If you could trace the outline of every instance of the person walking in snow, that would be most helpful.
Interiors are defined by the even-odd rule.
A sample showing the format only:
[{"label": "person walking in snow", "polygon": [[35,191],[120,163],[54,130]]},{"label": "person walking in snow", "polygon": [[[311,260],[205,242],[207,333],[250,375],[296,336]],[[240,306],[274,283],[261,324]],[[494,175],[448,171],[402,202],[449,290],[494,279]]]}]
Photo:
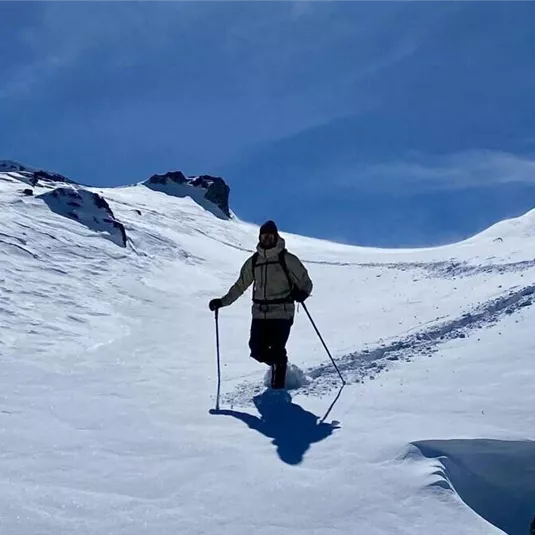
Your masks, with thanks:
[{"label": "person walking in snow", "polygon": [[225,296],[219,299],[212,299],[209,304],[210,310],[215,311],[222,307],[229,306],[239,298],[253,282],[252,320],[249,344],[251,357],[272,367],[272,388],[279,389],[284,388],[287,368],[287,355],[286,346],[294,319],[295,309],[294,302],[303,302],[310,296],[313,285],[306,269],[299,258],[286,250],[284,240],[279,234],[276,224],[270,220],[263,224],[260,229],[257,250],[243,265],[238,279]]}]

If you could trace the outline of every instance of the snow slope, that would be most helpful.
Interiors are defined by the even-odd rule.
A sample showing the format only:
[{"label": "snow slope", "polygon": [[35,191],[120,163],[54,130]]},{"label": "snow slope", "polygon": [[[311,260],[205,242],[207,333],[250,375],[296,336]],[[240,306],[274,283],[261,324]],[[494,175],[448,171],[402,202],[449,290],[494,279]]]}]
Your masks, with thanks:
[{"label": "snow slope", "polygon": [[316,288],[307,305],[349,384],[340,393],[337,376],[303,311],[298,313],[289,346],[290,361],[307,372],[310,382],[284,399],[263,392],[264,369],[248,357],[249,298],[245,297],[221,312],[222,412],[210,414],[215,402],[216,371],[213,316],[207,309],[208,300],[225,292],[256,243],[257,228],[236,218],[220,219],[188,197],[178,198],[140,185],[92,192],[102,194],[129,237],[125,248],[102,231],[52,210],[41,196],[21,196],[24,185],[15,171],[0,174],[0,454],[0,522],[2,535],[51,534],[284,534],[462,534],[527,533],[535,510],[533,438],[535,426],[533,309],[535,212],[500,224],[465,242],[441,248],[395,251],[359,248],[285,234],[289,249],[305,260]]}]

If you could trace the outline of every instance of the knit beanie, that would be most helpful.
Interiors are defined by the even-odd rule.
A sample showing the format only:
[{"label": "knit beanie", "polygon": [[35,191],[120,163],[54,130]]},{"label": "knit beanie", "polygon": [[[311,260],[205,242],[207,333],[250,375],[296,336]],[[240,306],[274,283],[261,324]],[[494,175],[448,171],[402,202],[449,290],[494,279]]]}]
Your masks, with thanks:
[{"label": "knit beanie", "polygon": [[269,220],[263,224],[260,228],[259,234],[274,234],[278,235],[278,229],[274,221],[270,220]]}]

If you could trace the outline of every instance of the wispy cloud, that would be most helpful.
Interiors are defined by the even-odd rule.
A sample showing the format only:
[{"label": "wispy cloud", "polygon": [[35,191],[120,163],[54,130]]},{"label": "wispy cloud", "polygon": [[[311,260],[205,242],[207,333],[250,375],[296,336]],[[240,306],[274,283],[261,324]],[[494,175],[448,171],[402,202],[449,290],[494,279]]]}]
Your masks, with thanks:
[{"label": "wispy cloud", "polygon": [[[142,3],[128,3],[72,2],[44,2],[36,4],[28,4],[28,12],[17,12],[16,23],[22,28],[16,35],[16,41],[12,46],[22,46],[26,51],[25,57],[10,67],[8,74],[0,77],[0,98],[28,98],[45,92],[58,74],[71,68],[83,65],[87,55],[92,51],[101,50],[99,62],[86,65],[87,69],[97,71],[108,63],[124,66],[135,62],[140,50],[147,47],[147,38],[151,44],[165,42],[170,33],[179,31],[185,17],[176,19],[181,10],[182,3],[168,3],[163,10],[157,6],[147,6]],[[137,43],[138,51],[132,48]]]},{"label": "wispy cloud", "polygon": [[515,183],[535,184],[535,157],[522,156],[497,151],[473,150],[460,153],[436,156],[417,154],[410,155],[406,159],[382,163],[357,165],[347,173],[336,171],[333,183],[346,188],[357,188],[362,191],[386,192],[399,195],[421,192],[455,190]]},{"label": "wispy cloud", "polygon": [[[510,83],[509,71],[496,69],[489,58],[507,57],[517,75],[521,72],[511,58],[522,58],[522,36],[531,35],[527,15],[513,17],[511,24],[519,47],[505,48],[509,38],[501,19],[516,8],[477,7],[470,3],[324,2],[47,2],[27,4],[8,19],[11,35],[0,44],[0,116],[4,124],[10,124],[10,135],[0,133],[0,144],[17,157],[50,155],[55,151],[72,155],[76,175],[91,181],[83,149],[111,165],[110,175],[121,181],[152,157],[154,161],[196,169],[224,167],[226,162],[254,161],[243,181],[264,171],[267,177],[280,176],[286,162],[292,173],[312,182],[313,173],[333,176],[352,187],[355,181],[375,187],[404,189],[408,183],[433,187],[443,180],[451,188],[488,177],[494,181],[518,175],[520,167],[527,178],[529,165],[507,159],[507,153],[494,156],[458,152],[477,146],[515,151],[501,140],[532,135],[528,107],[533,102],[530,69],[520,83]],[[457,152],[458,157],[399,157],[408,149],[419,149],[422,153]],[[488,30],[468,23],[479,19],[484,12],[492,23]],[[0,3],[0,19],[6,20],[5,14],[18,3]],[[255,152],[277,145],[260,163]],[[228,175],[238,183],[242,175]],[[35,140],[28,140],[29,125]],[[531,150],[527,144],[518,150]]]},{"label": "wispy cloud", "polygon": [[290,7],[291,11],[293,17],[297,19],[297,18],[304,17],[310,14],[313,8],[313,2],[303,1],[298,0],[290,3]]}]

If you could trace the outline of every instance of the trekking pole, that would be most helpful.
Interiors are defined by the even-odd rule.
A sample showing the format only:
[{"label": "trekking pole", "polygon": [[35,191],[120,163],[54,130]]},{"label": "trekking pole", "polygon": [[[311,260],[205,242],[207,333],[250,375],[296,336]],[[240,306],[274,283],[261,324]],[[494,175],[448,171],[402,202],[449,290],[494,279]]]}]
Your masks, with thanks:
[{"label": "trekking pole", "polygon": [[220,355],[219,332],[219,323],[218,319],[219,311],[217,308],[215,311],[216,341],[217,365],[218,380],[217,385],[216,408],[218,412],[220,408],[219,405],[220,392],[221,380]]},{"label": "trekking pole", "polygon": [[310,321],[322,343],[326,351],[332,362],[334,367],[339,375],[343,385],[346,385],[346,383],[332,356],[321,335],[312,318],[305,303],[301,302],[302,305]]}]

